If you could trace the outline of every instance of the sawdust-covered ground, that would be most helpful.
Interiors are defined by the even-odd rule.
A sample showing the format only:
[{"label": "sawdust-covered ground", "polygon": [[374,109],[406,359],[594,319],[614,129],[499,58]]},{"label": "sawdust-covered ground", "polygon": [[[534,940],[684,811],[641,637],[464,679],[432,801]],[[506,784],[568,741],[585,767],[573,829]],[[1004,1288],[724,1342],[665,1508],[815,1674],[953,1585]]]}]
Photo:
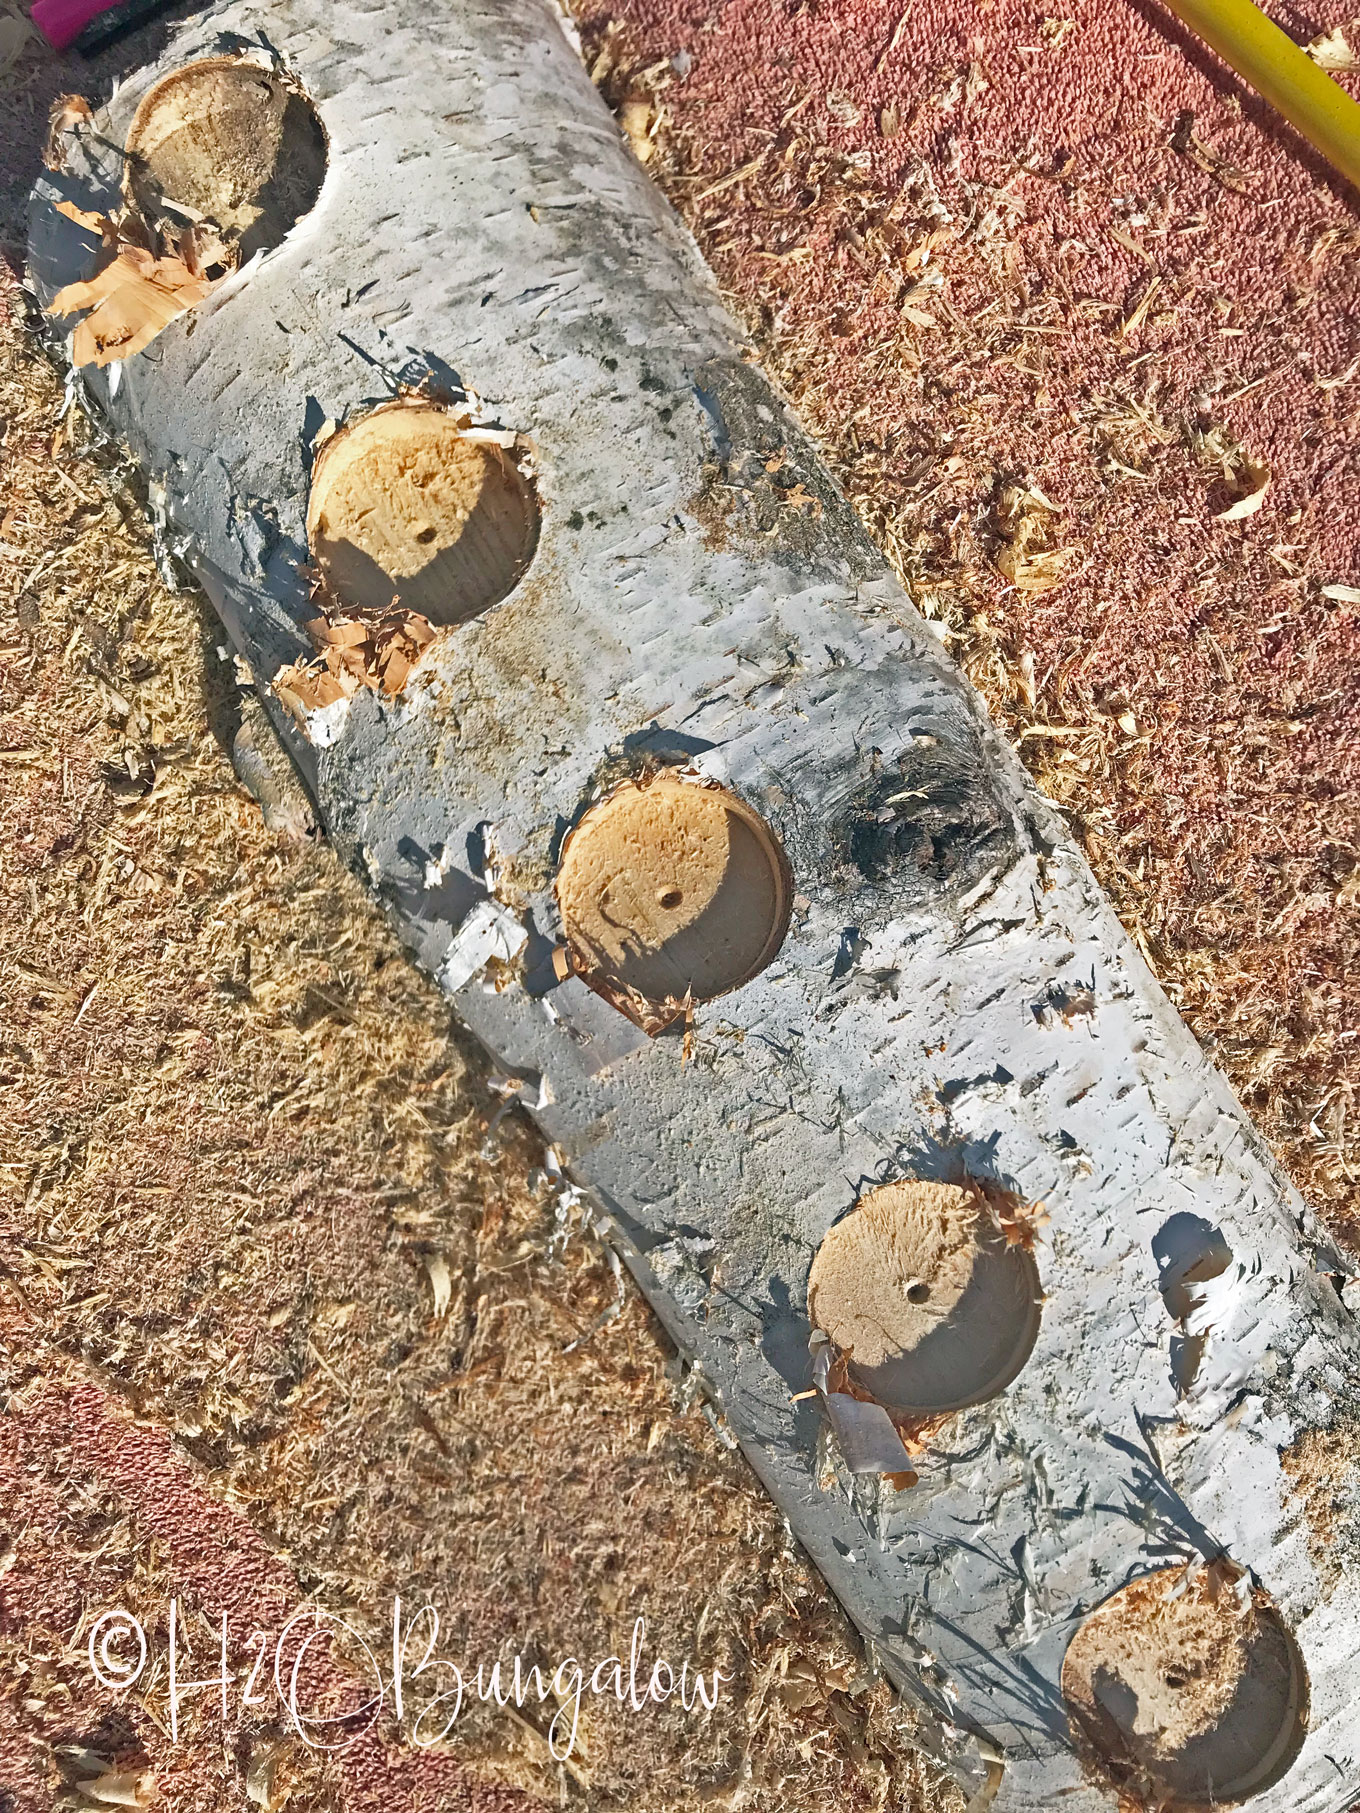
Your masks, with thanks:
[{"label": "sawdust-covered ground", "polygon": [[[157,579],[139,504],[70,414],[6,280],[0,338],[0,1630],[0,1806],[37,1813],[111,1760],[173,1808],[504,1809],[542,1799],[627,1808],[946,1805],[756,1485],[682,1391],[656,1325],[613,1274],[448,1019],[324,845],[265,826],[225,755],[242,703],[208,613]],[[916,595],[1073,822],[1135,936],[1298,1180],[1343,1237],[1355,1231],[1355,1169],[1346,1118],[1357,1078],[1356,535],[1359,237],[1353,205],[1147,8],[791,1],[585,0],[581,23],[595,74]],[[587,1714],[574,1774],[549,1763],[542,1715],[464,1718],[451,1756],[416,1758],[383,1731],[328,1762],[283,1741],[268,1707],[226,1718],[198,1694],[170,1740],[163,1661],[167,1600],[178,1592],[203,1674],[212,1672],[205,1616],[273,1628],[312,1594],[380,1644],[394,1592],[442,1606],[448,1655],[608,1655],[646,1613],[650,1648],[737,1676],[714,1716]],[[26,50],[0,92],[3,234],[13,246],[50,96],[114,74]],[[160,1672],[130,1701],[94,1690],[78,1638],[97,1613],[120,1602],[146,1615]],[[363,1673],[343,1642],[329,1661],[334,1683]]]}]

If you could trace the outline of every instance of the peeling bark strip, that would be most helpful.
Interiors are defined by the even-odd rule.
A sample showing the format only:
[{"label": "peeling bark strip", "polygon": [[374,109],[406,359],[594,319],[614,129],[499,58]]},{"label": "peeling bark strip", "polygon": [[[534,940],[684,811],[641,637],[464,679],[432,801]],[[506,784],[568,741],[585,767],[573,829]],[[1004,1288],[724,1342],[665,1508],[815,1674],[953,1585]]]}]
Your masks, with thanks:
[{"label": "peeling bark strip", "polygon": [[[244,58],[285,134],[290,96],[305,97],[325,133],[325,178],[306,158],[254,258],[231,206],[240,135],[163,163],[157,207],[242,233],[243,264],[142,354],[86,376],[89,393],[146,467],[167,544],[194,569],[256,675],[329,825],[505,1072],[534,1082],[524,1097],[803,1542],[967,1786],[1002,1809],[1218,1798],[1234,1733],[1251,1726],[1234,1788],[1262,1809],[1339,1810],[1360,1794],[1360,1551],[1340,1548],[1321,1570],[1280,1455],[1311,1452],[1360,1379],[1356,1330],[1332,1283],[1345,1272],[1133,952],[1054,813],[1033,791],[739,340],[692,245],[658,198],[539,0],[430,10],[395,0],[372,27],[313,1],[221,7],[120,90],[94,131],[63,125],[61,166],[39,184],[30,261],[41,299],[94,276],[90,234],[58,204],[105,217],[123,205],[124,146],[156,85],[190,63]],[[996,1275],[1015,1331],[986,1378],[958,1383],[961,1309]],[[1002,500],[1018,583],[1041,586],[1062,557],[1038,497]],[[410,399],[439,418],[432,444],[377,406]],[[810,1326],[809,1273],[820,1252],[819,1303],[831,1329]],[[856,1356],[865,1306],[884,1338]],[[726,902],[763,899],[755,931]],[[481,461],[457,440],[475,433],[501,453]],[[869,1194],[914,1180],[956,1190]]]}]

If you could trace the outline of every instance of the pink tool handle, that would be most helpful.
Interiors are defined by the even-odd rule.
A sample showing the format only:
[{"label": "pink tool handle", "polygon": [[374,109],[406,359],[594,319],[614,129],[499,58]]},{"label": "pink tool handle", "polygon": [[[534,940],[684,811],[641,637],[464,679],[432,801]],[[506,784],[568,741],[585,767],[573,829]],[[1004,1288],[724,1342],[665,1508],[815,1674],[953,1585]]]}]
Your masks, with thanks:
[{"label": "pink tool handle", "polygon": [[37,0],[31,9],[31,21],[54,48],[63,49],[73,42],[89,21],[115,4],[115,0]]}]

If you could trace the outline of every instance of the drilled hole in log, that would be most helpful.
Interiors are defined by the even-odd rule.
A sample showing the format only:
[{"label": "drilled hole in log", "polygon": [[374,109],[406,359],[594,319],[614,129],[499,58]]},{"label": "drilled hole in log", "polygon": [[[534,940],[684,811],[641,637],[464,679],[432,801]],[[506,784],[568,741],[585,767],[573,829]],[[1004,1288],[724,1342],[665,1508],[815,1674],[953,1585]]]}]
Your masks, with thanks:
[{"label": "drilled hole in log", "polygon": [[128,199],[149,219],[182,211],[214,222],[226,241],[237,244],[240,261],[276,246],[317,201],[326,170],[326,137],[312,103],[280,74],[240,59],[221,57],[191,63],[155,84],[140,103],[126,141]]},{"label": "drilled hole in log", "polygon": [[825,1236],[810,1269],[808,1298],[810,1318],[849,1358],[852,1377],[888,1408],[920,1414],[950,1411],[996,1396],[1013,1380],[1028,1359],[1038,1333],[1040,1284],[1035,1261],[1021,1245],[1009,1245],[973,1189],[934,1181],[907,1181],[876,1188]]},{"label": "drilled hole in log", "polygon": [[1065,1656],[1060,1685],[1082,1735],[1124,1789],[1139,1801],[1184,1806],[1245,1800],[1282,1778],[1296,1756],[1307,1722],[1308,1690],[1305,1669],[1293,1638],[1263,1591],[1242,1595],[1234,1567],[1220,1562],[1189,1573],[1183,1568],[1164,1569],[1138,1579],[1103,1601],[1076,1630]]},{"label": "drilled hole in log", "polygon": [[382,609],[395,602],[441,626],[466,621],[509,594],[526,570],[537,542],[540,515],[534,493],[512,457],[496,444],[470,436],[451,411],[431,403],[386,404],[353,421],[324,444],[313,468],[307,523],[311,554],[333,597],[347,607]]},{"label": "drilled hole in log", "polygon": [[658,1008],[664,1025],[684,1000],[705,1001],[735,989],[756,975],[776,954],[787,930],[790,902],[787,868],[779,843],[760,817],[730,792],[661,775],[644,785],[629,781],[584,815],[564,846],[556,890],[576,973],[626,1012],[647,1025],[646,1003]]}]

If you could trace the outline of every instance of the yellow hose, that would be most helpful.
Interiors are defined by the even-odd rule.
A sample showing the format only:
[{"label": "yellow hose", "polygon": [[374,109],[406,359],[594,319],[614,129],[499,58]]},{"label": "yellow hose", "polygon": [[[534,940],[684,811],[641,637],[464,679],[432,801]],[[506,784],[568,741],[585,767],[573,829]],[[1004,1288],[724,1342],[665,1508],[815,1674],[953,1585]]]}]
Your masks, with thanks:
[{"label": "yellow hose", "polygon": [[1164,0],[1170,9],[1303,135],[1340,172],[1360,189],[1360,106],[1249,0]]}]

